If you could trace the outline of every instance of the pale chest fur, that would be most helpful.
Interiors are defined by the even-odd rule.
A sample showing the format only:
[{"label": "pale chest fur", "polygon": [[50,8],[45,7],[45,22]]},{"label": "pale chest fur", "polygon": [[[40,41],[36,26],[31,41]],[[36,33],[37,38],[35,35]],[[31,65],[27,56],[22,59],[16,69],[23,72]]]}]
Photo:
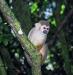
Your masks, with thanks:
[{"label": "pale chest fur", "polygon": [[33,32],[33,34],[31,36],[30,41],[36,46],[42,44],[44,44],[46,40],[46,36],[42,33],[38,31],[36,32],[37,31]]}]

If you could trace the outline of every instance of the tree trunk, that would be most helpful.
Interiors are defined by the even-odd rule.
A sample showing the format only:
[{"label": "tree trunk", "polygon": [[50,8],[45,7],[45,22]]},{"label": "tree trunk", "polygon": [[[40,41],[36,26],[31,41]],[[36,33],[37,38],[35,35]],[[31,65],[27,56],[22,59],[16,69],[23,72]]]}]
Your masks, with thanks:
[{"label": "tree trunk", "polygon": [[[26,35],[25,36],[25,32],[24,34],[23,31],[22,31],[20,22],[15,18],[14,14],[10,9],[5,1],[6,0],[0,0],[0,10],[6,19],[8,23],[9,23],[11,27],[14,31],[18,39],[23,47],[27,49],[27,51],[30,55],[32,60],[32,75],[41,75],[41,67],[40,63],[41,65],[40,61],[41,57],[39,53],[38,52],[38,51],[32,44],[28,39]],[[18,33],[21,31],[22,33]]]}]

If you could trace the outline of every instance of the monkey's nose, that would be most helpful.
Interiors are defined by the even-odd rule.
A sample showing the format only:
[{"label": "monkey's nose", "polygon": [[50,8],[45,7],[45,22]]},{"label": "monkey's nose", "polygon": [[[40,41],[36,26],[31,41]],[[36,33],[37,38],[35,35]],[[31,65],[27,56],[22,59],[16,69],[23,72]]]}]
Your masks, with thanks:
[{"label": "monkey's nose", "polygon": [[48,33],[47,30],[44,30],[43,33],[46,34]]}]

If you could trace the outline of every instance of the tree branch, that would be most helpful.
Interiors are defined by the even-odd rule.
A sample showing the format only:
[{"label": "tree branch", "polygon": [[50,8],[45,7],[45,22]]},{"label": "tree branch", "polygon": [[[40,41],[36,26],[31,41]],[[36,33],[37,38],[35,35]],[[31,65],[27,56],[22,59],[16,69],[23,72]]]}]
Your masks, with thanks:
[{"label": "tree branch", "polygon": [[[41,75],[41,70],[40,61],[40,57],[41,59],[39,52],[38,54],[38,50],[36,50],[36,49],[30,42],[24,32],[24,35],[21,28],[20,22],[15,18],[15,17],[13,13],[10,9],[5,1],[6,0],[0,0],[0,9],[2,13],[3,14],[7,21],[10,25],[14,31],[17,37],[21,44],[21,46],[22,44],[24,48],[26,48],[31,56],[33,64],[32,62],[32,74],[35,75]],[[18,33],[21,31],[22,33]]]}]

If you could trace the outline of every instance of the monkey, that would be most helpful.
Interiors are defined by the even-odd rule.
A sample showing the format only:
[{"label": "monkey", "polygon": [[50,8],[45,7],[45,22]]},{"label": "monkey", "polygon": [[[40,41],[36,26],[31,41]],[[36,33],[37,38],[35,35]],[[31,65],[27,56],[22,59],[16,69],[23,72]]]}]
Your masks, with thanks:
[{"label": "monkey", "polygon": [[42,20],[37,23],[35,23],[35,25],[30,31],[28,34],[28,38],[32,44],[36,47],[41,56],[41,64],[44,63],[45,60],[47,56],[47,47],[48,49],[46,42],[45,44],[47,37],[47,35],[50,29],[50,26],[48,21]]}]

